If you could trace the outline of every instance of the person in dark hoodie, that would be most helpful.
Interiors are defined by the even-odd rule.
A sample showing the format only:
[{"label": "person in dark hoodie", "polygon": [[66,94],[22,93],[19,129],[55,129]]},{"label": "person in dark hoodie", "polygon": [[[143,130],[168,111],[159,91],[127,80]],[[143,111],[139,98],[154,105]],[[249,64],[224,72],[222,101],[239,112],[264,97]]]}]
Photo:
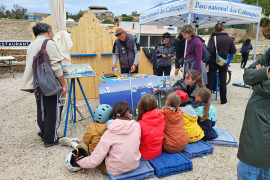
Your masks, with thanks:
[{"label": "person in dark hoodie", "polygon": [[171,67],[171,57],[175,56],[174,46],[170,43],[171,34],[170,34],[167,32],[162,35],[162,42],[157,44],[155,48],[155,50],[157,58],[158,76],[163,76],[163,72],[164,72],[164,76],[166,76],[170,75]]},{"label": "person in dark hoodie", "polygon": [[187,44],[185,57],[184,64],[184,72],[186,72],[193,69],[197,71],[202,75],[202,79],[204,84],[207,84],[207,80],[206,67],[202,60],[203,52],[203,46],[204,40],[200,37],[196,35],[195,34],[194,28],[190,25],[185,25],[181,30],[181,32],[183,36],[188,42]]},{"label": "person in dark hoodie", "polygon": [[227,92],[226,85],[226,80],[228,67],[228,63],[223,66],[218,65],[216,62],[216,46],[214,41],[214,37],[216,37],[218,55],[224,59],[227,59],[228,55],[229,54],[233,54],[236,52],[236,48],[232,38],[226,33],[224,33],[225,29],[223,25],[223,24],[218,22],[215,26],[215,30],[216,34],[209,41],[208,47],[210,52],[209,69],[208,76],[208,88],[211,92],[212,91],[215,85],[214,83],[216,75],[217,70],[219,70],[220,93],[220,95],[221,104],[227,104],[227,100],[226,96]]},{"label": "person in dark hoodie", "polygon": [[182,32],[179,32],[179,36],[175,39],[173,44],[175,48],[176,55],[175,62],[175,75],[179,75],[178,74],[180,67],[180,65],[184,65],[182,63],[184,62],[180,62],[178,61],[184,57],[184,53],[186,40],[181,33]]},{"label": "person in dark hoodie", "polygon": [[253,48],[251,43],[250,45],[251,41],[251,39],[247,39],[243,44],[240,51],[242,55],[241,67],[240,65],[240,67],[244,69],[246,65],[249,55],[250,50],[254,49]]}]

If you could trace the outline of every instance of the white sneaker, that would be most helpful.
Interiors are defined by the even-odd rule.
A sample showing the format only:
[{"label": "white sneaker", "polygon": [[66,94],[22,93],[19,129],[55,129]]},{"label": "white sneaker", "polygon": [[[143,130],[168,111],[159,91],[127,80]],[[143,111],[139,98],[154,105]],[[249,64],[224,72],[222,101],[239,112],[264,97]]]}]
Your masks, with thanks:
[{"label": "white sneaker", "polygon": [[70,139],[66,137],[62,137],[64,138],[59,139],[59,143],[64,146],[70,146],[71,148],[71,143],[74,142],[78,144],[80,143],[80,140],[77,138]]}]

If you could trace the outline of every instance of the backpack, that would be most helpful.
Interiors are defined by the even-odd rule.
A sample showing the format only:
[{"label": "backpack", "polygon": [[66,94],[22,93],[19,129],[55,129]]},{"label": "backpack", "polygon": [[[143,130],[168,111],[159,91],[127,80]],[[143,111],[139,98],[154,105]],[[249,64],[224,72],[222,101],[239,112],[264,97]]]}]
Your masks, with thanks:
[{"label": "backpack", "polygon": [[247,46],[242,46],[241,51],[241,53],[243,53],[247,52]]},{"label": "backpack", "polygon": [[40,50],[37,54],[33,59],[33,63],[32,67],[33,71],[33,86],[36,93],[38,89],[41,90],[42,94],[46,96],[51,96],[56,95],[61,93],[62,89],[62,87],[58,80],[55,76],[51,67],[51,65],[49,57],[47,53],[46,48],[47,42],[51,39],[46,39],[45,41],[44,39],[42,46]]},{"label": "backpack", "polygon": [[210,57],[210,53],[208,48],[205,44],[204,42],[203,44],[204,48],[203,46],[204,51],[203,52],[202,61],[205,63],[209,61]]},{"label": "backpack", "polygon": [[[208,48],[203,41],[203,50],[202,61],[205,63],[209,61],[210,57],[210,53]],[[195,39],[199,39],[198,38],[194,38],[192,42],[192,51],[190,52],[193,52],[193,44]],[[180,59],[179,62],[180,64],[184,62],[183,59]]]}]

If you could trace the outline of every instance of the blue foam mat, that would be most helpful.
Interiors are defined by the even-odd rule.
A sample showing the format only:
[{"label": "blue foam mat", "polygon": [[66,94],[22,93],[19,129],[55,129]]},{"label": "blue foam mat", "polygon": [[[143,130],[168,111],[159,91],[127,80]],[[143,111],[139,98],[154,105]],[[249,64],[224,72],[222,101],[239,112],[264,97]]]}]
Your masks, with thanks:
[{"label": "blue foam mat", "polygon": [[217,129],[216,131],[218,135],[218,138],[208,141],[205,141],[208,143],[212,145],[226,146],[237,147],[239,146],[238,142],[236,138],[229,130],[221,129]]},{"label": "blue foam mat", "polygon": [[162,152],[162,154],[158,157],[152,160],[149,160],[150,163],[154,169],[156,176],[159,178],[171,175],[193,170],[193,165],[191,161],[185,155],[181,153],[177,153],[169,154],[171,153]]},{"label": "blue foam mat", "polygon": [[108,175],[110,180],[133,180],[146,179],[150,178],[154,176],[154,170],[152,166],[150,165],[148,161],[140,161],[140,165],[139,166],[136,170],[123,174],[115,176],[114,176],[111,174]]},{"label": "blue foam mat", "polygon": [[201,157],[207,154],[209,154],[213,153],[213,149],[215,149],[211,145],[201,140],[200,141],[193,143],[189,143],[182,152],[185,155],[190,159],[197,157]]}]

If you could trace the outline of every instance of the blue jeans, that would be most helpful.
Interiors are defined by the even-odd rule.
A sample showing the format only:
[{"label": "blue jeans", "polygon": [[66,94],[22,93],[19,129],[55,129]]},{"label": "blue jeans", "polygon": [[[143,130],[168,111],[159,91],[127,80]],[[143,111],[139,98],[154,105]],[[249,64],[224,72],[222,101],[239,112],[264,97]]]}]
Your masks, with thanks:
[{"label": "blue jeans", "polygon": [[237,176],[238,180],[270,180],[270,169],[264,169],[251,166],[244,163],[240,161],[239,162],[237,166]]}]

